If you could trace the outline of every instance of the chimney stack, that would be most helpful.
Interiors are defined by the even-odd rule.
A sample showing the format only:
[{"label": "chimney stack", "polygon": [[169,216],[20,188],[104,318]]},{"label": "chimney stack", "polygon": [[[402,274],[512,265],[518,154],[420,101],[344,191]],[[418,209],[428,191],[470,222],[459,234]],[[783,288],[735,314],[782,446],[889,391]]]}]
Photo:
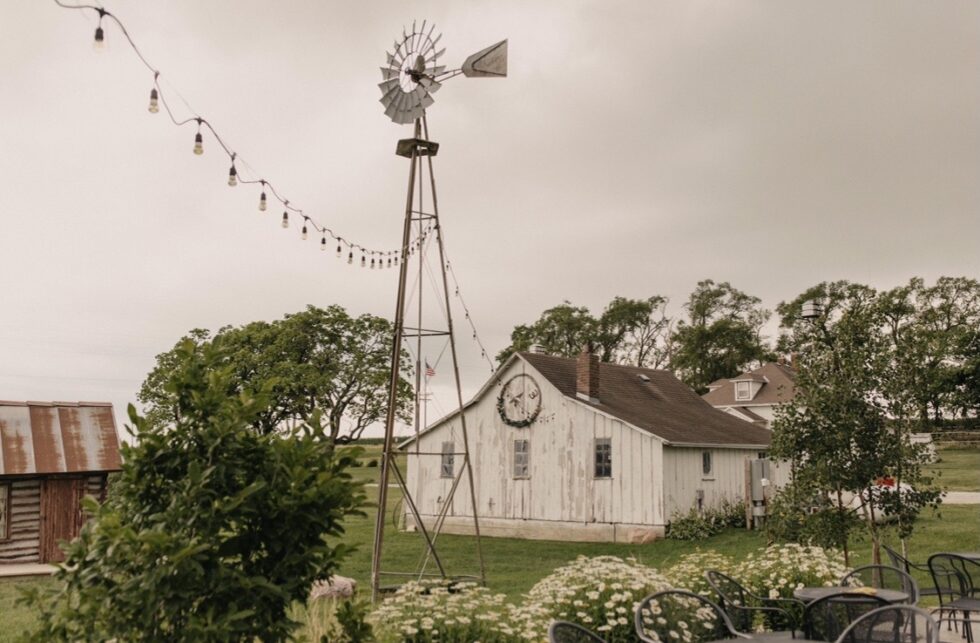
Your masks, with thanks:
[{"label": "chimney stack", "polygon": [[576,392],[578,398],[595,404],[599,404],[599,387],[600,383],[599,374],[599,369],[600,363],[599,356],[594,354],[587,348],[582,351],[577,360],[576,371],[577,375],[576,382]]}]

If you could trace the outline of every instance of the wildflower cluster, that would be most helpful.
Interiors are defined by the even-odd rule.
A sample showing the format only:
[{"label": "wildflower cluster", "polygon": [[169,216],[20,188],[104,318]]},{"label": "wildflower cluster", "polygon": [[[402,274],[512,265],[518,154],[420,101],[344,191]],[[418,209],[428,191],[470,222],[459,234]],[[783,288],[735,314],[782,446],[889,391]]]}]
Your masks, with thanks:
[{"label": "wildflower cluster", "polygon": [[520,633],[511,626],[511,614],[513,607],[505,603],[504,594],[493,594],[487,589],[468,582],[450,584],[431,582],[410,582],[400,588],[370,616],[378,643],[430,643],[436,641],[479,641],[483,643],[509,643],[520,639]]},{"label": "wildflower cluster", "polygon": [[597,632],[609,643],[632,642],[638,640],[633,624],[633,614],[642,599],[648,595],[669,587],[669,583],[657,570],[640,564],[633,559],[625,560],[611,556],[589,557],[581,556],[572,563],[559,568],[536,584],[525,597],[524,605],[513,612],[520,630],[526,640],[540,641],[546,638],[547,627],[553,620],[564,620],[577,623]]},{"label": "wildflower cluster", "polygon": [[837,550],[790,543],[770,546],[751,553],[737,565],[733,571],[733,576],[759,596],[772,599],[792,597],[794,591],[802,587],[829,586],[837,585],[841,579],[848,571],[843,562],[843,557]]},{"label": "wildflower cluster", "polygon": [[734,562],[730,557],[711,550],[705,551],[698,551],[684,555],[674,564],[665,568],[663,574],[672,587],[687,590],[714,599],[714,594],[703,573],[708,570],[715,570],[730,575],[735,566]]},{"label": "wildflower cluster", "polygon": [[726,626],[723,621],[712,608],[692,596],[671,594],[654,599],[640,608],[640,623],[646,637],[657,643],[701,643],[728,638]]}]

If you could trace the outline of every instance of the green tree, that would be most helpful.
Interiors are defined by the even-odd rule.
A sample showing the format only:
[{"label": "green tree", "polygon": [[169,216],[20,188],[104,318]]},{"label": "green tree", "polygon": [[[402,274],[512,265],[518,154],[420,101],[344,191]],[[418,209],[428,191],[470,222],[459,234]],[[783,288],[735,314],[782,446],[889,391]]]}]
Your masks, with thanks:
[{"label": "green tree", "polygon": [[[890,324],[908,303],[898,292],[883,296],[867,286],[842,281],[820,284],[778,308],[786,332],[781,345],[798,354],[795,396],[777,411],[773,436],[773,456],[791,461],[796,495],[819,509],[809,521],[821,521],[824,538],[843,548],[846,556],[849,536],[856,525],[863,525],[872,545],[873,562],[880,562],[880,546],[884,531],[882,512],[898,517],[900,535],[907,536],[923,507],[939,503],[939,493],[925,472],[926,453],[923,447],[912,443],[909,425],[903,421],[902,410],[908,408],[918,366],[889,333]],[[815,321],[801,318],[802,304],[813,299],[822,302],[823,313]],[[889,488],[887,481],[898,482]]]},{"label": "green tree", "polygon": [[[138,394],[150,422],[167,424],[180,420],[180,407],[173,393],[165,385],[179,361],[185,342],[190,341],[198,351],[219,338],[225,348],[220,366],[230,368],[229,393],[267,388],[272,402],[255,417],[255,427],[262,432],[271,432],[309,420],[316,411],[323,415],[332,440],[357,439],[369,425],[383,419],[387,408],[393,326],[386,320],[372,315],[350,316],[342,307],[334,305],[324,309],[310,306],[305,310],[272,322],[254,322],[238,327],[224,327],[212,336],[208,331],[197,329],[192,331],[171,350],[158,356],[155,368],[149,373]],[[411,386],[404,376],[399,379],[398,414],[403,420],[409,417],[413,393]],[[407,354],[402,353],[402,374],[409,372]]]},{"label": "green tree", "polygon": [[683,381],[700,393],[706,392],[709,384],[717,379],[736,376],[752,364],[762,362],[773,357],[760,332],[772,313],[761,306],[761,300],[736,289],[727,282],[716,283],[710,279],[699,282],[685,305],[689,319],[679,321],[672,336],[673,350],[670,364]]},{"label": "green tree", "polygon": [[108,502],[100,507],[89,499],[85,503],[94,516],[67,550],[66,564],[56,573],[57,584],[35,589],[27,598],[39,611],[40,624],[29,640],[62,641],[280,641],[288,639],[296,626],[286,614],[293,601],[305,601],[312,583],[332,574],[348,549],[327,541],[343,533],[342,519],[359,513],[365,497],[346,471],[356,453],[337,451],[315,415],[281,434],[256,432],[253,426],[274,400],[268,390],[228,393],[236,387],[231,348],[219,338],[203,346],[187,341],[174,351],[172,373],[164,386],[172,395],[179,413],[168,426],[148,421],[129,408],[134,444],[123,446],[123,466]]},{"label": "green tree", "polygon": [[586,307],[574,306],[568,301],[544,311],[535,323],[515,327],[511,335],[511,345],[497,355],[498,362],[503,363],[512,353],[529,350],[533,345],[539,345],[550,355],[574,357],[587,347],[597,353],[602,361],[630,364],[658,368],[664,365],[667,352],[666,342],[670,321],[666,314],[667,298],[656,296],[645,299],[631,299],[617,296],[608,304],[599,317],[595,317]]}]

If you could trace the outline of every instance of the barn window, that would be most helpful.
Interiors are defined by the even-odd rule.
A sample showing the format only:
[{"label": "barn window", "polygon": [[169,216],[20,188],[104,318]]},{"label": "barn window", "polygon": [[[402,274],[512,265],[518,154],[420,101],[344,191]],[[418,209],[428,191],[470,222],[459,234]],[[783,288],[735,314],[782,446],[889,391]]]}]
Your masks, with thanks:
[{"label": "barn window", "polygon": [[513,474],[514,478],[529,478],[529,441],[524,439],[514,441],[514,461]]},{"label": "barn window", "polygon": [[10,489],[9,485],[0,485],[0,541],[9,539],[9,524],[8,513],[10,505]]},{"label": "barn window", "polygon": [[450,478],[454,477],[454,442],[442,442],[441,465],[441,477],[446,478]]},{"label": "barn window", "polygon": [[609,478],[612,474],[612,461],[611,438],[597,438],[595,441],[595,457],[594,478]]},{"label": "barn window", "polygon": [[712,455],[711,451],[702,451],[702,468],[703,476],[707,477],[712,475]]},{"label": "barn window", "polygon": [[735,399],[739,401],[748,401],[752,399],[751,390],[751,383],[748,381],[737,381],[735,384]]}]

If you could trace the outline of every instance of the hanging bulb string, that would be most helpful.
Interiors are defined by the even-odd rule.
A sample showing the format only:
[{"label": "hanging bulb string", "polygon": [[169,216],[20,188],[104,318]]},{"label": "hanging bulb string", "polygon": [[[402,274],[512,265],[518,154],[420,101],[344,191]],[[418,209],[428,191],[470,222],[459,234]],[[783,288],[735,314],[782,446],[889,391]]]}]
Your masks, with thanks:
[{"label": "hanging bulb string", "polygon": [[[192,115],[186,118],[178,117],[167,98],[170,93],[163,90],[161,71],[152,65],[137,45],[121,20],[103,7],[91,4],[68,4],[60,0],[53,0],[61,8],[94,11],[99,16],[98,27],[102,31],[104,22],[108,20],[116,25],[133,51],[141,62],[153,75],[153,84],[151,92],[151,103],[153,107],[161,106],[174,126],[181,127],[189,124],[197,126],[195,138],[195,153],[203,154],[203,146],[199,146],[198,138],[202,130],[206,130],[229,158],[233,172],[229,172],[229,185],[240,184],[261,184],[263,191],[267,190],[288,211],[298,214],[321,235],[329,235],[334,241],[346,245],[349,249],[367,254],[386,256],[386,254],[395,253],[396,258],[402,261],[413,244],[398,250],[380,250],[349,241],[326,226],[319,223],[300,209],[291,205],[269,180],[262,178],[246,178],[242,176],[242,169],[249,170],[251,174],[258,175],[251,166],[233,150],[208,119],[200,115],[170,82],[166,83]],[[235,184],[230,180],[230,176],[235,176]],[[100,34],[104,39],[104,32]],[[150,109],[155,112],[159,109]]]},{"label": "hanging bulb string", "polygon": [[494,363],[486,349],[477,331],[472,315],[469,310],[462,295],[458,280],[447,255],[445,260],[447,272],[451,278],[455,290],[454,293],[459,302],[462,309],[463,309],[465,318],[472,332],[473,339],[479,347],[481,351],[481,355],[489,364],[491,373],[495,372],[496,368]]}]

